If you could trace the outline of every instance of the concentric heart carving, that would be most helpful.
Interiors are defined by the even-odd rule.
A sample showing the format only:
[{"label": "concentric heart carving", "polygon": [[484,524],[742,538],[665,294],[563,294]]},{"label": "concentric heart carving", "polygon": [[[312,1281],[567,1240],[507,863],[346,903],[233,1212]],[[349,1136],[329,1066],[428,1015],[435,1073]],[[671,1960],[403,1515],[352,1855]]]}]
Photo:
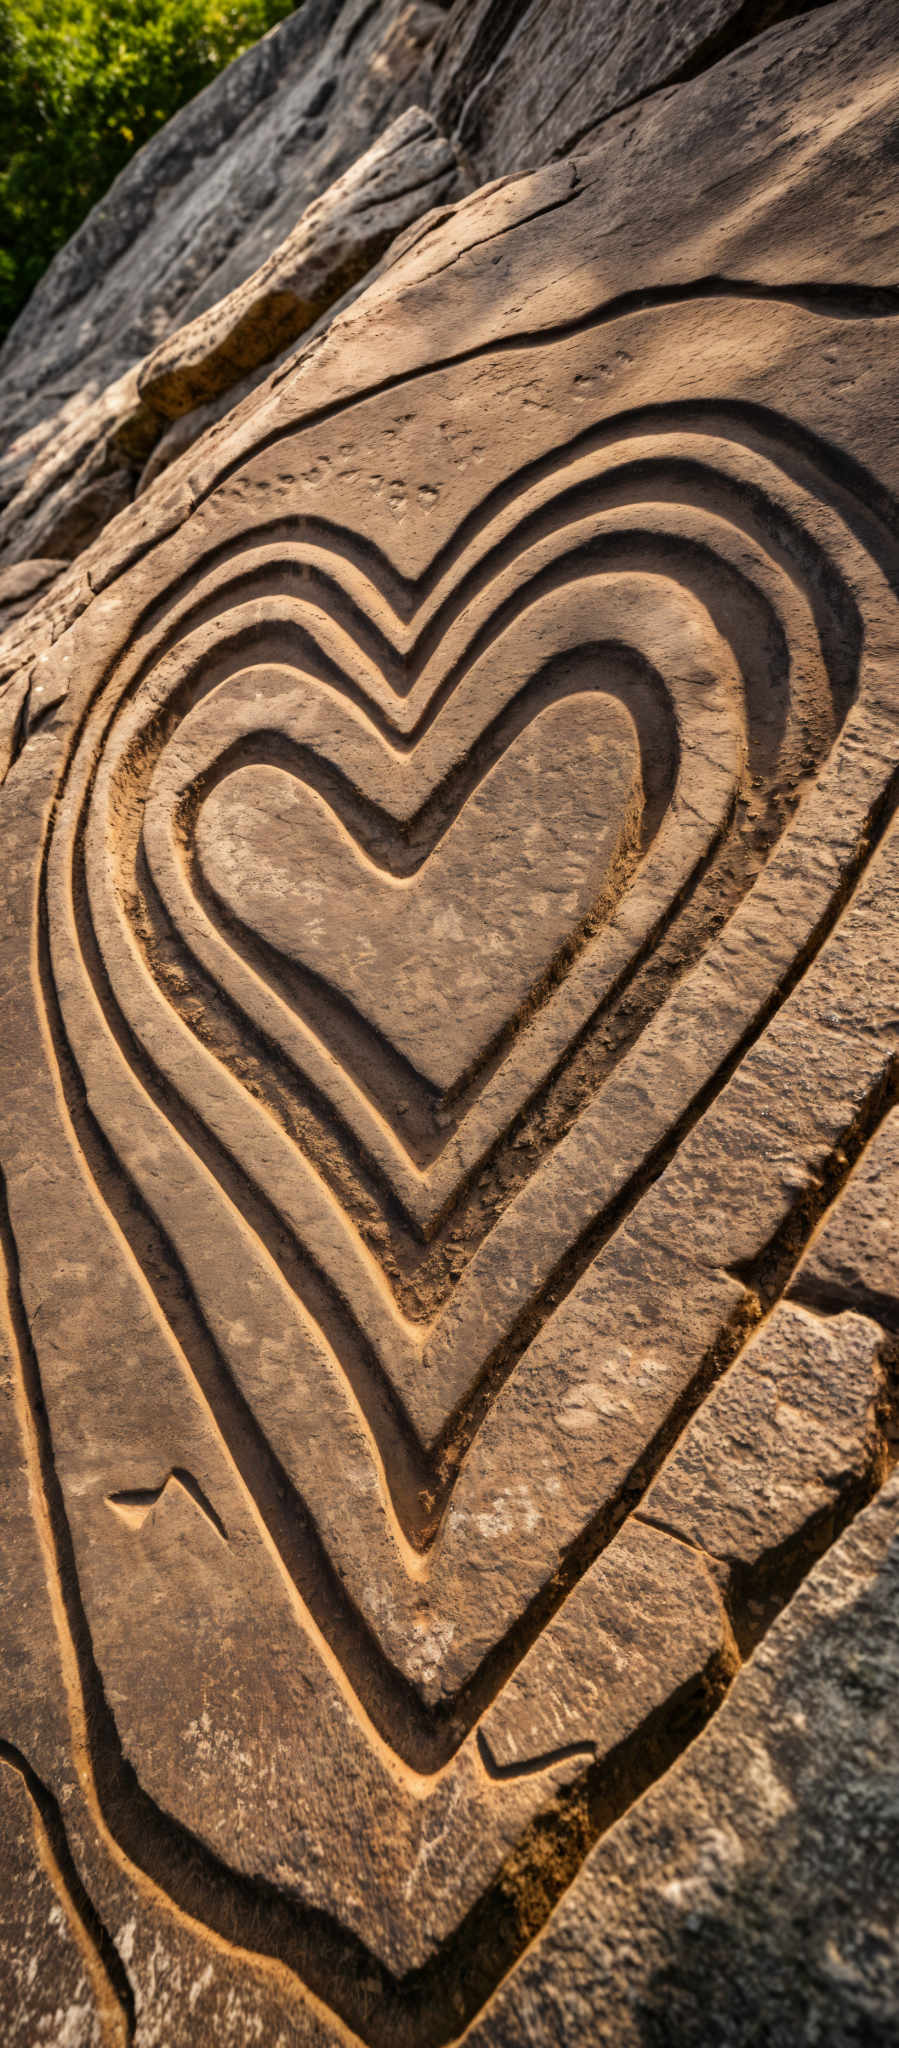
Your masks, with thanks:
[{"label": "concentric heart carving", "polygon": [[[772,504],[798,553],[802,494],[751,448],[660,420],[637,439],[563,451],[540,481],[509,495],[497,523],[486,514],[462,557],[400,622],[386,564],[369,550],[364,577],[307,540],[259,552],[229,599],[216,578],[217,644],[189,619],[162,672],[115,716],[97,776],[85,836],[86,883],[112,993],[130,1032],[219,1142],[339,1296],[424,1445],[441,1441],[527,1295],[526,1268],[487,1309],[487,1340],[453,1324],[471,1281],[431,1283],[431,1315],[424,1315],[408,1281],[428,1236],[598,1018],[610,1019],[650,948],[702,884],[732,910],[828,745],[852,690],[852,602],[835,576],[822,612],[812,551],[790,566],[761,546]],[[410,1219],[390,1293],[371,1270],[370,1202],[334,1189],[333,1146],[309,1155],[290,1134],[290,1096],[305,1081],[361,1147],[382,1206],[398,1201]],[[221,999],[260,1036],[285,1075],[280,1117],[227,1079],[231,1061],[214,1057]],[[266,592],[289,587],[293,545],[296,579],[314,569],[314,601]],[[427,903],[424,980],[421,927],[404,937],[407,904]],[[148,925],[135,929],[130,907],[142,876]],[[414,1543],[415,1506],[394,1491]],[[595,766],[590,756],[603,732],[614,751]],[[561,861],[575,863],[567,892],[557,890]],[[342,906],[333,943],[324,903]],[[173,937],[188,970],[166,965]],[[641,1023],[668,991],[663,974]],[[480,1223],[483,1261],[496,1235]],[[550,755],[565,787],[552,797]]]},{"label": "concentric heart carving", "polygon": [[[883,826],[884,747],[869,744],[895,675],[896,617],[881,516],[811,434],[754,405],[697,399],[560,430],[511,477],[468,481],[417,566],[368,519],[274,506],[289,450],[264,451],[238,478],[239,519],[212,511],[205,549],[159,591],[83,710],[47,841],[40,967],[64,1156],[51,1185],[54,1256],[79,1307],[71,1349],[49,1280],[47,1402],[92,1645],[122,1749],[156,1809],[227,1873],[350,1930],[398,1974],[425,1965],[600,1757],[634,1743],[672,1699],[717,1700],[737,1656],[717,1579],[651,1503],[654,1478],[721,1372],[737,1373],[762,1294],[748,1270],[805,1194],[810,1158],[838,1149],[848,1114],[819,1106],[794,1133],[793,1016],[837,927],[850,842],[861,864]],[[117,1371],[94,1368],[91,1274],[101,1268]],[[158,1618],[175,1644],[173,1708],[160,1717],[155,1667]],[[116,1469],[77,1420],[95,1412],[101,1384],[111,1405]],[[875,1363],[859,1336],[853,1397],[862,1413]],[[253,1669],[254,1726],[237,1725],[240,1673]],[[816,1341],[791,1306],[793,1351]]]},{"label": "concentric heart carving", "polygon": [[[203,804],[197,834],[197,860],[206,887],[223,914],[244,927],[282,960],[330,985],[436,1095],[455,1092],[525,1005],[564,949],[603,903],[619,896],[637,844],[642,809],[638,753],[628,719],[605,699],[579,696],[542,710],[487,774],[433,848],[404,876],[376,866],[316,795],[288,772],[263,766],[236,769]],[[334,902],[345,907],[336,933],[330,915]]]}]

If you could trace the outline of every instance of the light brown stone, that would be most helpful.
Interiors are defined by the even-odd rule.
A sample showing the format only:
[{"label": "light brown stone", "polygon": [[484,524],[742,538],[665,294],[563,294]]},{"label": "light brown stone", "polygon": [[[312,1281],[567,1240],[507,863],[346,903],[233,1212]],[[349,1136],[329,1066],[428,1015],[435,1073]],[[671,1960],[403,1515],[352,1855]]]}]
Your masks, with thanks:
[{"label": "light brown stone", "polygon": [[167,418],[175,418],[227,389],[276,355],[307,329],[372,268],[392,240],[419,215],[457,196],[461,182],[454,152],[429,115],[414,107],[398,118],[324,195],[309,207],[289,236],[246,281],[159,346],[140,369],[139,388],[143,401]]},{"label": "light brown stone", "polygon": [[864,1150],[837,1202],[823,1219],[795,1271],[789,1290],[800,1300],[827,1310],[855,1306],[877,1317],[891,1330],[895,1328],[897,1287],[899,1268],[899,1114],[894,1110],[887,1115]]},{"label": "light brown stone", "polygon": [[886,1339],[881,1327],[851,1313],[824,1321],[791,1304],[780,1304],[699,1410],[643,1499],[641,1514],[712,1556],[751,1574],[814,1531],[821,1522],[842,1515],[873,1487],[885,1458],[886,1386],[881,1358]]},{"label": "light brown stone", "polygon": [[[657,1888],[696,1881],[689,1803],[728,1830],[727,1774],[745,1785],[758,1842],[791,1791],[780,1662],[827,1747],[828,1627],[834,1628],[834,1754],[850,1748],[853,1638],[839,1589],[880,1615],[868,1582],[889,1539],[895,1304],[888,1233],[899,955],[896,291],[887,218],[898,46],[887,7],[847,4],[767,38],[736,63],[606,127],[593,153],[468,199],[426,227],[310,347],[176,458],[7,636],[0,832],[0,1058],[3,1268],[0,1503],[11,1590],[0,1617],[6,1754],[44,1801],[76,1904],[84,1896],[116,2011],[138,2043],[397,2041],[584,2039],[598,1924],[614,1929],[617,2016],[650,1990],[626,1931],[635,1905],[665,1968],[682,1910]],[[877,1922],[865,1882],[856,1886],[852,1954]],[[896,1659],[886,1633],[869,1681],[886,1700]]]},{"label": "light brown stone", "polygon": [[69,1861],[59,1818],[26,1765],[9,1748],[0,1748],[0,1820],[3,1843],[3,1896],[0,1908],[0,1982],[3,1988],[5,2038],[12,2048],[29,2048],[40,2040],[77,2043],[79,2048],[105,2048],[106,2042],[126,2043],[128,2034],[120,1987],[128,1982],[113,1950],[117,1982],[109,1981],[104,1957],[94,1943],[93,1916],[80,1885],[74,1898],[67,1884]]}]

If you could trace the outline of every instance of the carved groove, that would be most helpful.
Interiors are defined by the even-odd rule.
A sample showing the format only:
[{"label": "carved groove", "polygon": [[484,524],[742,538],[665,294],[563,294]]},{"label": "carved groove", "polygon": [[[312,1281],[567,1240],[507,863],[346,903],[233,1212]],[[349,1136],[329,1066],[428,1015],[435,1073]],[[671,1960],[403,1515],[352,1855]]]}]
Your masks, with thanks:
[{"label": "carved groove", "polygon": [[118,2024],[113,2021],[111,2031],[117,2041],[132,2042],[135,2030],[135,2007],[130,1982],[114,1944],[82,1884],[72,1855],[58,1803],[19,1749],[4,1739],[0,1739],[0,1759],[16,1772],[24,1784],[34,1811],[35,1825],[41,1832],[56,1886],[64,1896],[71,1914],[80,1926],[93,1962],[92,1974],[101,1988],[101,2006],[118,2014]]},{"label": "carved groove", "polygon": [[[884,1478],[896,1425],[895,1302],[792,1285],[809,1243],[898,1096],[896,1058],[871,1042],[814,1145],[791,1075],[782,1112],[804,1170],[750,1258],[735,1168],[733,1243],[704,1250],[701,1178],[736,1090],[764,1103],[769,1046],[788,1048],[798,1000],[817,1004],[850,915],[895,843],[899,759],[865,761],[858,733],[882,714],[898,575],[893,506],[849,461],[758,405],[702,401],[644,408],[590,426],[469,505],[416,578],[340,520],[273,518],[210,550],[149,606],[88,704],[60,785],[41,876],[38,966],[67,1166],[124,1304],[119,1418],[134,1416],[132,1465],[98,1487],[80,1482],[57,1362],[29,1337],[18,1275],[18,1215],[1,1216],[22,1376],[31,1405],[104,1815],[123,1851],[182,1908],[238,1946],[280,1958],[372,2043],[440,2044],[459,2033],[545,1918],[587,1851],[715,1713],[738,1667],[809,1568]],[[883,1387],[845,1483],[751,1564],[707,1553],[652,1507],[651,1491],[752,1346],[774,1342],[786,1294],[805,1311],[860,1314]],[[177,1603],[181,1566],[214,1589],[235,1670],[258,1625],[261,1661],[303,1724],[275,1810],[309,1811],[313,1855],[229,1835],[229,1761],[176,1752],[196,1703],[188,1685],[163,1741],[146,1743],[139,1687],[82,1588],[98,1502],[139,1583]],[[652,1694],[592,1735],[591,1659],[566,1646],[580,1608],[614,1618],[616,1584],[643,1587],[656,1554],[678,1654]],[[853,319],[894,316],[897,296],[827,288],[781,293],[714,281],[676,294],[630,294],[608,317],[710,297],[773,298]],[[657,1340],[659,1383],[607,1425],[603,1371],[635,1297]],[[371,1867],[331,1785],[351,1784],[394,1862]],[[687,1155],[700,1164],[670,1244],[665,1202]],[[841,850],[815,864],[816,824],[840,807]],[[145,1385],[156,1374],[162,1423],[152,1443]],[[678,1351],[673,1294],[682,1285],[687,1335]],[[640,1334],[628,1336],[627,1371],[639,1382]],[[763,952],[757,905],[776,903]],[[571,1685],[544,1683],[558,1656]]]}]

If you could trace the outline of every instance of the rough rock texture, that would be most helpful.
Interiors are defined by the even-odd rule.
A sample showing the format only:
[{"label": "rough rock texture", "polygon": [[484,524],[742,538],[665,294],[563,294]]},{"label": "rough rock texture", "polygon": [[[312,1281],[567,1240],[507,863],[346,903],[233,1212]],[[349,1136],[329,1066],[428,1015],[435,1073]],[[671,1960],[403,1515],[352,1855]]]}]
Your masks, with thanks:
[{"label": "rough rock texture", "polygon": [[45,595],[49,587],[66,566],[65,560],[50,558],[26,558],[20,562],[0,571],[0,631],[30,610],[38,596]]},{"label": "rough rock texture", "polygon": [[216,302],[245,279],[286,238],[307,206],[338,177],[413,98],[412,84],[424,50],[442,16],[427,0],[304,0],[304,4],[182,110],[139,152],[52,265],[16,324],[2,357],[10,405],[47,411],[69,392],[102,388],[180,323]]},{"label": "rough rock texture", "polygon": [[620,2048],[880,2048],[894,2042],[899,2008],[899,1894],[895,1849],[899,1812],[899,1633],[899,1491],[894,1481],[815,1572],[736,1683],[713,1728],[590,1856],[541,1940],[509,1979],[483,2019],[464,2036],[469,2048],[580,2048],[585,2041]]},{"label": "rough rock texture", "polygon": [[[427,0],[306,0],[298,11],[232,66],[140,152],[51,266],[0,353],[0,566],[47,555],[74,559],[133,497],[257,383],[263,366],[355,293],[392,236],[464,187],[445,143],[419,126],[406,135],[404,172],[366,155],[404,108],[429,104],[473,181],[532,167],[574,145],[613,111],[672,79],[700,71],[780,17],[797,11],[798,0],[644,0],[622,7],[535,0],[529,9],[461,0],[447,10]],[[168,370],[156,405],[142,360],[158,346]]]},{"label": "rough rock texture", "polygon": [[421,214],[459,195],[460,182],[454,151],[427,114],[410,108],[303,215],[296,228],[249,279],[162,343],[150,356],[139,374],[138,387],[143,403],[172,420],[225,390],[274,356],[308,328],[370,270],[396,236]]},{"label": "rough rock texture", "polygon": [[812,9],[807,0],[693,0],[686,6],[668,0],[564,0],[548,6],[544,0],[458,0],[432,43],[428,58],[432,107],[442,125],[454,134],[482,179],[529,169],[576,146],[609,115],[673,81],[692,77],[775,22]]},{"label": "rough rock texture", "polygon": [[[160,424],[148,421],[138,399],[135,368],[155,345],[244,283],[295,229],[302,215],[414,100],[424,52],[443,14],[427,0],[304,0],[303,6],[230,67],[141,150],[55,260],[16,323],[0,355],[0,549],[8,560],[39,552],[75,554],[130,497]],[[53,498],[59,519],[52,549],[40,534]]]},{"label": "rough rock texture", "polygon": [[894,137],[899,31],[892,5],[843,0],[606,123],[589,153],[470,197],[411,228],[369,289],[158,475],[7,632],[0,704],[0,1246],[0,1545],[9,1577],[0,1615],[0,1757],[9,1841],[8,1952],[33,1944],[35,1977],[2,1993],[16,2026],[154,2045],[381,2043],[892,2043],[899,2015],[896,1817],[897,1021],[899,1014],[899,317]]},{"label": "rough rock texture", "polygon": [[[30,463],[24,481],[0,516],[0,556],[15,564],[54,554],[66,560],[76,556],[169,458],[198,436],[210,419],[210,401],[225,396],[224,411],[260,380],[273,359],[282,357],[289,344],[354,295],[385,250],[403,229],[465,189],[454,152],[427,113],[409,108],[303,215],[291,234],[253,274],[225,298],[187,324],[89,404],[77,407],[74,417]],[[195,423],[164,455],[157,445],[169,423],[200,407]]]}]

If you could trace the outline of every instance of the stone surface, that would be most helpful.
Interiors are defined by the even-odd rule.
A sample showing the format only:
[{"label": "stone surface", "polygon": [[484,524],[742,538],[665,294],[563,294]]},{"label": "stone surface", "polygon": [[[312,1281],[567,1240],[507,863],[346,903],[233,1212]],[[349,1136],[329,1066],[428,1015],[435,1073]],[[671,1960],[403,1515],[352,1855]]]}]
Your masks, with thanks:
[{"label": "stone surface", "polygon": [[893,133],[899,38],[892,8],[844,0],[606,125],[596,149],[420,222],[366,292],[165,469],[3,637],[0,946],[2,1548],[11,1570],[0,1626],[10,1827],[34,1891],[36,1977],[109,2034],[145,2043],[551,2041],[708,2039],[710,1978],[721,2040],[888,2041],[897,2021],[892,1782],[897,1637],[890,1616],[896,1402],[893,1201],[899,1000],[899,457]]},{"label": "stone surface", "polygon": [[899,1113],[890,1112],[864,1151],[835,1208],[816,1232],[797,1267],[789,1290],[801,1300],[826,1311],[857,1305],[878,1316],[889,1330],[895,1327],[896,1276],[899,1269]]},{"label": "stone surface", "polygon": [[[428,114],[411,107],[303,214],[291,234],[243,284],[174,334],[90,403],[76,405],[73,417],[27,467],[24,481],[0,516],[0,553],[14,564],[0,576],[21,577],[38,550],[58,552],[58,566],[78,555],[169,462],[262,381],[299,336],[317,333],[335,309],[351,301],[400,231],[466,187],[455,154]],[[30,608],[21,598],[11,609],[0,604],[0,628]]]},{"label": "stone surface", "polygon": [[[143,147],[51,265],[0,351],[0,561],[21,561],[29,554],[75,555],[130,499],[163,420],[141,402],[137,369],[153,346],[229,297],[271,258],[313,205],[415,99],[422,58],[442,14],[427,0],[304,0],[304,5],[229,68]],[[381,213],[379,251],[392,219],[400,226],[433,201],[426,174],[417,209],[416,178],[429,169],[424,149],[404,209],[397,192]],[[357,213],[353,229],[323,223],[344,247],[332,250],[335,298],[343,292],[341,261],[353,272],[366,246]],[[311,261],[327,270],[326,250],[320,239]],[[319,266],[317,311],[328,283]]]},{"label": "stone surface", "polygon": [[44,594],[66,566],[64,559],[44,558],[33,558],[18,563],[0,572],[0,632],[29,610],[37,597]]},{"label": "stone surface", "polygon": [[365,275],[399,233],[422,214],[458,196],[461,186],[456,157],[429,115],[410,108],[301,216],[299,224],[250,277],[152,352],[138,376],[141,400],[170,420],[217,395],[278,354]]},{"label": "stone surface", "polygon": [[73,1896],[65,1838],[57,1814],[42,1795],[33,1775],[11,1749],[0,1752],[0,1813],[2,1817],[4,1910],[0,1927],[0,1980],[3,1990],[5,2040],[26,2048],[39,2041],[70,2042],[73,2048],[103,2048],[106,2042],[127,2040],[126,2018],[117,1992],[128,1983],[119,1964],[116,1985],[107,1976],[104,1958],[94,1939],[94,1917],[76,1878]]},{"label": "stone surface", "polygon": [[215,303],[242,282],[285,238],[308,207],[415,96],[410,86],[441,11],[416,0],[308,1],[231,66],[140,151],[49,270],[11,334],[1,361],[12,403],[46,405],[46,386],[100,390],[186,318]]},{"label": "stone surface", "polygon": [[[573,147],[614,112],[675,79],[701,72],[800,5],[797,0],[665,0],[615,7],[537,0],[523,11],[496,0],[444,7],[419,0],[304,0],[304,5],[235,63],[141,151],[53,263],[0,352],[0,565],[49,554],[72,560],[178,454],[246,395],[302,334],[312,334],[360,289],[394,235],[436,212],[468,182],[525,169]],[[419,112],[397,158],[386,131],[414,102],[431,103],[453,151]]]},{"label": "stone surface", "polygon": [[[171,422],[198,407],[200,416],[174,447],[188,446],[210,421],[254,387],[300,335],[314,332],[333,309],[349,300],[402,229],[465,189],[454,151],[427,114],[411,107],[304,213],[290,235],[248,279],[130,368],[91,402],[80,400],[43,445],[26,435],[22,442],[24,470],[11,444],[12,494],[0,516],[0,556],[23,568],[29,560],[53,555],[64,560],[77,556],[170,458],[174,449],[158,450]],[[0,610],[0,627],[28,607],[20,603],[10,615]]]},{"label": "stone surface", "polygon": [[641,1513],[707,1554],[747,1573],[782,1557],[784,1549],[872,1487],[884,1449],[882,1424],[887,1408],[885,1376],[880,1356],[887,1342],[881,1326],[848,1313],[825,1323],[794,1306],[780,1303],[700,1409],[646,1494]]},{"label": "stone surface", "polygon": [[689,7],[663,0],[561,0],[550,6],[543,0],[456,0],[428,51],[432,106],[441,124],[453,133],[481,179],[525,171],[578,146],[607,116],[670,83],[697,74],[779,20],[812,9],[798,0],[693,0]]},{"label": "stone surface", "polygon": [[899,1992],[899,1900],[894,1849],[899,1808],[899,1743],[895,1708],[899,1679],[895,1613],[899,1589],[899,1492],[894,1481],[810,1578],[733,1688],[716,1722],[673,1770],[593,1852],[545,1932],[465,2038],[468,2048],[529,2048],[535,2043],[571,2048],[585,2040],[613,2048],[807,2048],[887,2048],[895,2039]]}]

